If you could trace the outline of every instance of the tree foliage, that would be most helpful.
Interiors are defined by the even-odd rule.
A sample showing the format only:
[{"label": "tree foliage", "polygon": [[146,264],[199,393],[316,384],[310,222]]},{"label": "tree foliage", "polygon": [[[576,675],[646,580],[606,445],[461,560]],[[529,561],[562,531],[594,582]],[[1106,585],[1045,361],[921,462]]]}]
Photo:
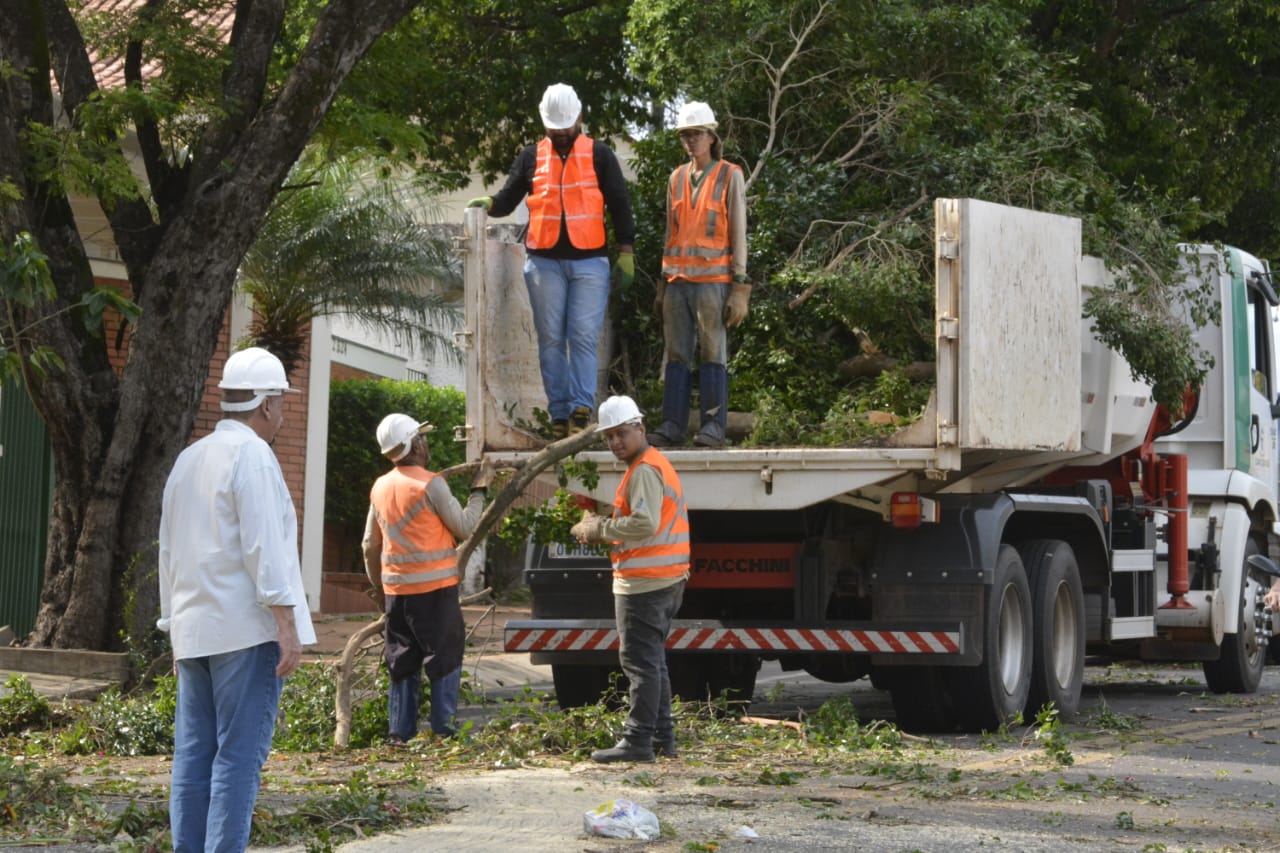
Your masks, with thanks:
[{"label": "tree foliage", "polygon": [[[398,412],[431,422],[437,428],[427,436],[431,453],[430,470],[440,470],[465,461],[464,445],[454,441],[452,427],[465,422],[465,401],[462,393],[452,388],[436,388],[421,382],[352,379],[333,382],[330,389],[329,428],[326,475],[325,520],[358,537],[363,531],[369,507],[369,494],[374,480],[388,471],[389,463],[379,450],[375,437],[377,425],[387,414]],[[458,481],[459,496],[464,498],[468,482]]]},{"label": "tree foliage", "polygon": [[456,351],[441,330],[455,326],[458,313],[446,296],[461,288],[460,262],[444,229],[426,219],[435,206],[410,183],[372,179],[344,160],[313,165],[303,161],[281,191],[240,268],[240,288],[251,297],[257,314],[249,331],[253,343],[279,355],[288,373],[305,358],[310,323],[316,317],[344,314],[372,328],[389,332],[396,343],[414,345],[429,353],[450,358]]},{"label": "tree foliage", "polygon": [[[1086,309],[1166,402],[1178,402],[1182,385],[1199,382],[1207,363],[1180,319],[1176,242],[1207,219],[1191,198],[1171,198],[1109,171],[1110,128],[1093,101],[1080,56],[1035,36],[1027,17],[1042,4],[1009,0],[960,4],[810,0],[795,4],[733,3],[726,38],[713,44],[671,36],[672,29],[706,23],[707,9],[686,0],[650,0],[635,4],[629,26],[636,71],[665,97],[708,100],[718,112],[727,155],[747,169],[751,228],[750,276],[757,282],[751,317],[738,335],[732,365],[734,407],[758,411],[766,402],[794,424],[773,439],[812,440],[844,412],[868,408],[879,395],[870,379],[841,379],[834,363],[868,349],[900,359],[930,358],[932,342],[932,199],[940,197],[972,197],[1079,217],[1085,222],[1085,251],[1102,256],[1121,275],[1115,295],[1098,294]],[[665,178],[640,169],[637,207],[660,208]],[[643,362],[644,343],[627,336],[628,364]],[[671,136],[654,144],[676,145]]]}]

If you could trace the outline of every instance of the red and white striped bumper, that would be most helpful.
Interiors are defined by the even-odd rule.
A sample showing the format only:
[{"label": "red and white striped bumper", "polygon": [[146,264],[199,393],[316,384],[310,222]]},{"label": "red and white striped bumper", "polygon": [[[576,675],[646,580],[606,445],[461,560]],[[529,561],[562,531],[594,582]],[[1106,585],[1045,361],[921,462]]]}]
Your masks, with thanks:
[{"label": "red and white striped bumper", "polygon": [[[957,654],[962,651],[963,633],[959,625],[928,629],[893,629],[846,626],[814,628],[774,627],[732,627],[713,622],[678,621],[673,624],[665,646],[672,651],[719,651],[781,653]],[[512,620],[506,624],[503,649],[507,652],[573,652],[617,650],[618,636],[612,620]]]}]

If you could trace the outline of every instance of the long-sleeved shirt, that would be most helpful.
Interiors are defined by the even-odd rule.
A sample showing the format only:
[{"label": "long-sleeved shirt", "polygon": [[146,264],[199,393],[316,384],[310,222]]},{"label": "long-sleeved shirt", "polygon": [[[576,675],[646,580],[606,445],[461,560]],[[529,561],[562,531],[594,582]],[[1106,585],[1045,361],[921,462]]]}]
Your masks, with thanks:
[{"label": "long-sleeved shirt", "polygon": [[[732,169],[730,175],[725,201],[728,213],[728,233],[732,255],[732,272],[735,280],[745,280],[748,252],[745,180],[741,169]],[[713,159],[705,169],[695,175],[691,173],[690,179],[695,195],[702,190],[702,178],[718,161]],[[671,190],[668,184],[667,201],[668,221],[665,242],[669,243],[671,239],[671,226],[670,213],[672,206]]]},{"label": "long-sleeved shirt", "polygon": [[[664,485],[661,473],[651,465],[641,464],[633,471],[627,484],[627,500],[631,514],[604,519],[600,524],[598,535],[600,539],[609,542],[617,541],[632,542],[643,540],[654,535],[659,528],[664,492]],[[637,594],[661,589],[679,582],[682,578],[614,577],[612,588],[614,594]]]},{"label": "long-sleeved shirt", "polygon": [[[593,139],[593,161],[599,186],[612,222],[617,243],[624,246],[634,245],[635,226],[625,179],[615,153],[606,144]],[[531,191],[537,160],[537,145],[531,144],[521,151],[514,161],[505,184],[493,197],[489,212],[494,218],[511,214]],[[558,243],[553,248],[542,250],[529,250],[531,254],[561,259],[573,260],[591,257],[608,256],[608,245],[594,250],[584,250],[573,247],[566,231],[562,226]]]},{"label": "long-sleeved shirt", "polygon": [[[427,509],[439,517],[441,521],[458,542],[464,540],[474,531],[484,509],[485,493],[480,490],[472,490],[465,510],[452,493],[445,478],[436,476],[432,479],[426,491]],[[382,589],[381,572],[381,563],[383,536],[374,508],[370,505],[362,545],[366,574],[376,589]]]},{"label": "long-sleeved shirt", "polygon": [[160,629],[169,632],[175,659],[202,657],[239,650],[277,639],[277,624],[269,608],[292,605],[299,642],[305,646],[316,642],[302,581],[297,545],[297,522],[294,506],[277,460],[269,445],[244,423],[226,418],[218,423],[214,431],[185,449],[179,456],[165,486],[159,535]]}]

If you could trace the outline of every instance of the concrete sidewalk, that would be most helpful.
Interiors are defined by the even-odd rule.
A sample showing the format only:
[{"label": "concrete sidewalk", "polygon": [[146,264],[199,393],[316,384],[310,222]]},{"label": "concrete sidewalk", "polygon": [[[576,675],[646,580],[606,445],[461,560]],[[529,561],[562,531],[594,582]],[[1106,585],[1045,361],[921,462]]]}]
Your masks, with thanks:
[{"label": "concrete sidewalk", "polygon": [[[528,654],[507,654],[502,651],[503,630],[508,619],[529,618],[528,607],[464,605],[463,612],[468,632],[468,644],[463,666],[474,686],[488,698],[495,699],[518,693],[526,686],[549,690],[552,682],[550,667],[530,665]],[[0,648],[0,696],[8,695],[3,683],[13,674],[22,674],[37,693],[51,699],[90,700],[122,680],[127,664],[120,655],[69,650],[31,650]],[[344,617],[314,616],[317,644],[307,647],[307,661],[336,663],[351,636],[374,621],[376,613]]]}]

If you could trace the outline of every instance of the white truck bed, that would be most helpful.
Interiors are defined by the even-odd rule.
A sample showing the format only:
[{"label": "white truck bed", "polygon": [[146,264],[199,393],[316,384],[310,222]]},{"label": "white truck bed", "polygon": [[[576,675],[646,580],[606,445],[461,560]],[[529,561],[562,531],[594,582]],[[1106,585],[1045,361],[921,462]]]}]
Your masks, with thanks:
[{"label": "white truck bed", "polygon": [[[935,202],[937,377],[930,409],[920,421],[888,439],[884,446],[839,448],[787,447],[668,451],[668,457],[679,472],[690,509],[792,510],[834,498],[877,507],[891,491],[991,492],[1034,480],[1058,467],[1107,459],[1140,444],[1150,420],[1149,388],[1131,379],[1126,361],[1094,340],[1080,314],[1084,286],[1104,286],[1105,273],[1097,260],[1082,257],[1079,220],[968,199],[940,199]],[[522,274],[523,246],[490,238],[483,209],[467,210],[465,237],[466,330],[459,338],[467,353],[467,458],[486,454],[496,460],[524,455],[545,444],[524,427],[535,422],[533,408],[545,409],[534,332]],[[580,456],[598,463],[601,476],[592,498],[610,503],[624,469],[607,451],[593,451]]]}]

